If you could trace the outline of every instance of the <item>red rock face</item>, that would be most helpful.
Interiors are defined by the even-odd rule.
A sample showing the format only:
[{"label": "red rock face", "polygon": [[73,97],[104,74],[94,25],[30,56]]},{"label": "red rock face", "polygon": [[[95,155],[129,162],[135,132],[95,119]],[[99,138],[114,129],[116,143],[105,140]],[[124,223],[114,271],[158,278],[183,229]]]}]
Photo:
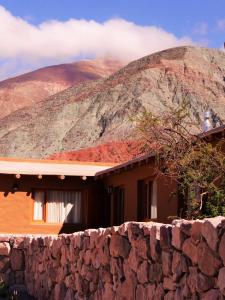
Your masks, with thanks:
[{"label": "red rock face", "polygon": [[107,143],[94,147],[87,148],[76,151],[64,152],[54,154],[48,158],[50,159],[57,160],[68,160],[88,162],[104,162],[121,163],[132,159],[140,154],[142,145],[140,141],[115,141],[113,142]]},{"label": "red rock face", "polygon": [[16,110],[43,100],[48,98],[48,97],[64,90],[69,87],[78,85],[79,83],[92,80],[96,80],[108,76],[119,69],[122,65],[119,61],[95,59],[97,60],[92,60],[82,61],[74,63],[51,66],[40,69],[9,79],[0,82],[0,103],[1,109],[0,114],[0,118],[5,116]]}]

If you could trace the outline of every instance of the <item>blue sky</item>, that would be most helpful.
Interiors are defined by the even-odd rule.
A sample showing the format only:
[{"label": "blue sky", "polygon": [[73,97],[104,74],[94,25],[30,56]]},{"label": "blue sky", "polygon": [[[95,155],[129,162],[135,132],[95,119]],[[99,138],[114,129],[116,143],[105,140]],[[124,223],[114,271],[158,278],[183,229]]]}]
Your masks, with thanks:
[{"label": "blue sky", "polygon": [[[184,44],[195,43],[208,47],[221,48],[225,39],[225,0],[191,0],[185,1],[179,0],[160,0],[156,1],[146,0],[31,0],[0,0],[0,6],[5,9],[0,12],[0,21],[4,28],[0,32],[6,44],[0,51],[0,63],[2,67],[0,74],[2,78],[24,71],[47,64],[71,61],[81,58],[104,56],[108,55],[123,60],[127,52],[127,59],[131,60],[163,48]],[[78,37],[76,42],[68,43],[73,38]],[[31,36],[30,43],[26,46],[26,40]],[[106,47],[108,36],[111,44]],[[54,38],[50,45],[49,36]],[[76,22],[82,19],[87,23]],[[46,53],[42,53],[41,49],[46,49]],[[55,20],[53,25],[49,20]],[[117,20],[117,22],[108,22],[111,20]],[[60,48],[64,42],[64,49]],[[74,21],[69,23],[70,18]],[[101,49],[96,46],[102,45]],[[89,21],[94,19],[95,23]],[[20,39],[15,39],[20,35]],[[15,48],[14,53],[11,48]]]}]

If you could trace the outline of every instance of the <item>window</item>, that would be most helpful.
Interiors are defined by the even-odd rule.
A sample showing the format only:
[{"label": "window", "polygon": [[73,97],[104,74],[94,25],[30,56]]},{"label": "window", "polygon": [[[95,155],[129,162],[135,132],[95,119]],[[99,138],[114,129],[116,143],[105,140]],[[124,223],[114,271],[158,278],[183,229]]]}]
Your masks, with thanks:
[{"label": "window", "polygon": [[34,206],[33,219],[36,221],[45,221],[48,223],[81,223],[81,191],[64,191],[50,190],[48,191],[34,191]]},{"label": "window", "polygon": [[139,179],[137,188],[138,192],[138,198],[137,196],[138,202],[137,204],[138,208],[137,215],[138,221],[141,221],[147,219],[156,219],[157,217],[157,190],[156,181],[152,181],[147,179],[145,180],[140,180]]},{"label": "window", "polygon": [[124,221],[124,188],[122,187],[115,187],[113,190],[111,198],[111,215],[112,225],[119,225],[123,223]]}]

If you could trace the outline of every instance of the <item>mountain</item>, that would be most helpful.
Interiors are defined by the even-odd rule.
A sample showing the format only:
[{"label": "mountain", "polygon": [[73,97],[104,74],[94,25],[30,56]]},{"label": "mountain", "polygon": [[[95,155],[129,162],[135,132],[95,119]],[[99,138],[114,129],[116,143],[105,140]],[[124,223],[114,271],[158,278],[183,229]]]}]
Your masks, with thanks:
[{"label": "mountain", "polygon": [[138,141],[113,141],[93,147],[82,149],[76,151],[64,152],[56,153],[49,157],[49,159],[56,160],[66,160],[94,162],[121,163],[132,159],[137,156],[141,154],[142,143]]},{"label": "mountain", "polygon": [[14,111],[24,107],[29,106],[47,98],[50,96],[67,88],[78,84],[85,81],[94,80],[108,76],[123,66],[120,62],[112,60],[104,60],[99,59],[95,60],[89,60],[66,64],[56,65],[43,68],[9,79],[0,82],[0,119]]},{"label": "mountain", "polygon": [[204,48],[186,47],[178,47],[159,52],[142,58],[129,64],[107,78],[83,83],[65,90],[49,98],[32,106],[18,110],[2,119],[0,129],[0,155],[5,156],[32,157],[47,157],[57,152],[78,150],[87,147],[92,147],[115,140],[132,140],[138,136],[135,130],[135,118],[140,112],[147,111],[157,112],[167,110],[169,106],[179,104],[185,99],[189,106],[193,122],[197,119],[201,119],[206,108],[210,108],[221,120],[225,115],[225,53],[218,50]]}]

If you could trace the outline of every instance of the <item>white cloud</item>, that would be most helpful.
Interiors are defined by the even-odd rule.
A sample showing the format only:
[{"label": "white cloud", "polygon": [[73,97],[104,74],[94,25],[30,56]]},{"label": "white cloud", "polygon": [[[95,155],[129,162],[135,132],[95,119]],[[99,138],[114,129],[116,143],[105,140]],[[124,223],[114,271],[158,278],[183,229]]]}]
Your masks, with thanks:
[{"label": "white cloud", "polygon": [[218,20],[217,23],[217,29],[221,31],[225,31],[225,19],[220,19],[222,20]]},{"label": "white cloud", "polygon": [[29,23],[29,21],[13,15],[2,6],[0,6],[0,38],[1,42],[0,51],[0,60],[6,60],[11,59],[20,61],[30,65],[31,63],[36,64],[42,62],[45,64],[50,61],[59,62],[71,60],[81,57],[87,58],[90,57],[110,57],[126,61],[130,61],[151,53],[167,48],[192,43],[191,39],[187,37],[177,38],[175,35],[155,26],[140,26],[122,19],[111,19],[103,23],[99,23],[92,20],[80,20],[72,19],[65,21],[50,20],[36,26]]},{"label": "white cloud", "polygon": [[194,34],[204,36],[208,34],[208,24],[204,22],[199,22],[201,23],[197,23],[194,28],[193,31]]}]

